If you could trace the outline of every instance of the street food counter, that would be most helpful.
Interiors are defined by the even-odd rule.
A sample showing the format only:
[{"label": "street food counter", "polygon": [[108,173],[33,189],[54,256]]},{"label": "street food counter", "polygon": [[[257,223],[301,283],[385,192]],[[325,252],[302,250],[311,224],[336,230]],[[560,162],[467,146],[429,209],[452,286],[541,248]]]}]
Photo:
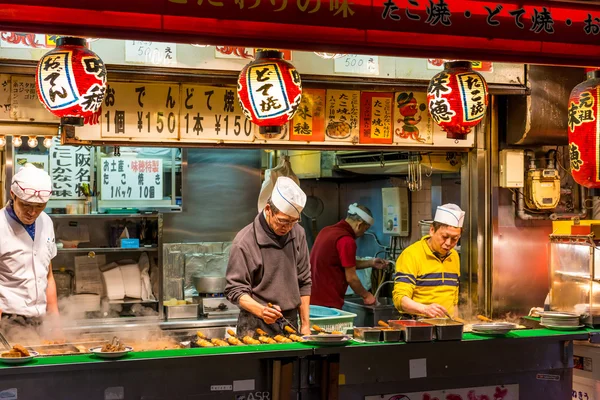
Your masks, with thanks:
[{"label": "street food counter", "polygon": [[370,399],[401,399],[400,394],[429,393],[433,400],[441,390],[459,397],[442,397],[456,400],[469,398],[461,395],[467,389],[477,393],[498,392],[497,399],[567,399],[572,394],[573,340],[586,340],[600,331],[595,329],[584,329],[573,332],[563,332],[544,329],[515,330],[500,339],[465,333],[462,341],[415,343],[364,343],[353,341],[341,347],[323,347],[301,343],[290,343],[200,348],[176,348],[164,350],[132,351],[121,359],[105,360],[91,354],[40,356],[21,366],[0,365],[0,396],[29,399],[150,399],[154,400],[191,399]]}]

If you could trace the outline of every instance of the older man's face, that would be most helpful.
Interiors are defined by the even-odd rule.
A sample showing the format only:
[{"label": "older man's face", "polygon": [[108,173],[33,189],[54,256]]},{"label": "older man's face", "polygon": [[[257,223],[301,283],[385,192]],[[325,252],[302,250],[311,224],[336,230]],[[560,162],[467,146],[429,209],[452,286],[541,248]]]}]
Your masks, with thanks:
[{"label": "older man's face", "polygon": [[281,212],[275,213],[268,203],[265,209],[267,222],[276,235],[283,236],[290,232],[295,224],[299,222],[299,218],[294,218],[287,215]]},{"label": "older man's face", "polygon": [[16,215],[23,224],[29,225],[34,223],[41,213],[46,207],[46,203],[32,203],[23,201],[17,197],[14,193],[10,193],[13,200],[13,208]]},{"label": "older man's face", "polygon": [[461,236],[462,230],[461,228],[446,226],[441,227],[436,231],[434,231],[433,224],[430,229],[431,241],[430,241],[432,250],[444,256],[450,252],[456,245]]}]

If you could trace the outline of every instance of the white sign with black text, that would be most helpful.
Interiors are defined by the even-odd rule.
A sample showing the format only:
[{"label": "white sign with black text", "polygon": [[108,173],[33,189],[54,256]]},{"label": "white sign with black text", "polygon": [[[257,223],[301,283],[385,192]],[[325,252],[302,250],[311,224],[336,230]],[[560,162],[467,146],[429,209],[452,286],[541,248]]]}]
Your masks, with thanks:
[{"label": "white sign with black text", "polygon": [[91,147],[87,146],[77,146],[61,145],[60,139],[53,137],[53,145],[50,149],[50,173],[52,180],[52,188],[53,192],[52,199],[80,199],[85,198],[81,190],[82,183],[90,183],[91,173]]},{"label": "white sign with black text", "polygon": [[141,159],[121,157],[107,157],[102,159],[101,168],[101,200],[163,200],[163,165],[161,159]]},{"label": "white sign with black text", "polygon": [[176,50],[176,43],[169,43],[146,41],[137,41],[125,40],[125,62],[138,63],[153,65],[159,65],[163,66],[174,65],[177,63]]},{"label": "white sign with black text", "polygon": [[334,60],[334,73],[346,73],[362,75],[379,75],[379,60],[378,56],[354,55],[350,54]]}]

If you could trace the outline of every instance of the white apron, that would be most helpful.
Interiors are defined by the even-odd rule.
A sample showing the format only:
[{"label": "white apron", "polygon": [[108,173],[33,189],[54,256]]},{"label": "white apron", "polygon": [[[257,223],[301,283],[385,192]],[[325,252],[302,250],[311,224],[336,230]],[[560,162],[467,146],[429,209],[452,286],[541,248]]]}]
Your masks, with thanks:
[{"label": "white apron", "polygon": [[35,232],[35,241],[33,241],[23,226],[9,215],[4,207],[0,212],[0,308],[4,314],[15,314],[30,317],[37,317],[45,315],[47,302],[46,296],[47,280],[50,262],[57,255],[53,223],[49,216],[42,212],[36,221]]}]

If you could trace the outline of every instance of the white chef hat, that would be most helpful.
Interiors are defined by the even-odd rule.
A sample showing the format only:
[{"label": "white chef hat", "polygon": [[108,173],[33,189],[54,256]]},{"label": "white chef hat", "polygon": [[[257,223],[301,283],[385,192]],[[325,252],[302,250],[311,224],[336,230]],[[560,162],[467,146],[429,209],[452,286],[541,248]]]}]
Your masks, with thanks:
[{"label": "white chef hat", "polygon": [[462,228],[464,220],[465,212],[461,210],[460,206],[453,204],[450,203],[439,206],[438,205],[435,215],[434,221],[437,222],[454,227]]},{"label": "white chef hat", "polygon": [[38,168],[30,163],[26,163],[13,177],[11,187],[11,191],[20,199],[27,202],[36,203],[47,203],[50,198],[52,189],[51,178],[45,170]]},{"label": "white chef hat", "polygon": [[349,205],[348,212],[350,214],[358,215],[364,222],[372,226],[374,223],[374,218],[368,214],[368,213],[361,209],[357,203],[354,203]]},{"label": "white chef hat", "polygon": [[307,196],[295,182],[291,178],[285,177],[279,177],[277,180],[271,195],[272,204],[280,211],[291,217],[296,217],[300,218],[300,215],[306,203]]}]

